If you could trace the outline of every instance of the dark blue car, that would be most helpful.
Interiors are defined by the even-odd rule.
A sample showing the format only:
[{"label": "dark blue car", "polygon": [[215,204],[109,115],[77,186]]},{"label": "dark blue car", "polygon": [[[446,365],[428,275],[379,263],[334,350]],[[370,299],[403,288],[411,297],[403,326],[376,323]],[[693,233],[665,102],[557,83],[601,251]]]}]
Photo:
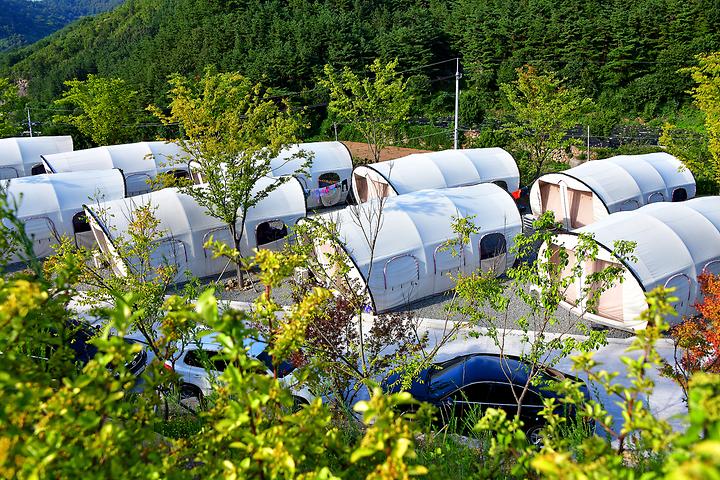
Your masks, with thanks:
[{"label": "dark blue car", "polygon": [[[517,357],[512,356],[484,353],[464,355],[432,366],[422,371],[417,380],[413,381],[409,391],[415,399],[432,404],[438,408],[440,413],[439,421],[444,425],[451,418],[462,420],[471,409],[499,408],[507,411],[509,416],[516,416],[518,404],[515,397],[519,397],[527,381],[530,368]],[[529,441],[536,444],[541,441],[540,432],[544,422],[539,413],[543,408],[543,398],[560,397],[552,388],[552,383],[569,378],[581,383],[581,389],[588,399],[589,392],[584,382],[550,367],[544,367],[537,377],[537,385],[531,384],[523,399],[520,417],[523,423]],[[386,390],[396,392],[402,389],[395,374],[386,381]],[[567,416],[575,417],[575,412],[571,407],[563,412]]]}]

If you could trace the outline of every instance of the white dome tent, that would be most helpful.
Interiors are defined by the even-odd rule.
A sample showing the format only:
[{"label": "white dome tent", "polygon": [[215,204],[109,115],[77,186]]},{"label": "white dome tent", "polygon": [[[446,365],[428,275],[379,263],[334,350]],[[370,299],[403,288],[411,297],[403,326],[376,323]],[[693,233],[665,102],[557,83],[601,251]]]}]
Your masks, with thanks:
[{"label": "white dome tent", "polygon": [[543,175],[533,184],[530,194],[530,204],[534,216],[539,216],[546,211],[551,210],[555,213],[556,220],[563,223],[568,230],[582,227],[604,218],[615,212],[633,210],[650,203],[672,201],[681,201],[695,196],[696,190],[695,181],[691,172],[683,166],[681,162],[670,154],[660,152],[642,155],[624,155],[601,160],[587,162],[562,172]]},{"label": "white dome tent", "polygon": [[39,137],[21,137],[0,139],[0,179],[10,179],[46,173],[42,160],[41,155],[73,151],[73,142],[71,136],[41,136]]},{"label": "white dome tent", "polygon": [[178,144],[171,142],[154,141],[120,145],[104,146],[71,152],[48,155],[42,155],[44,163],[48,172],[57,173],[63,172],[117,168],[121,170],[125,176],[128,187],[128,195],[132,196],[150,191],[152,186],[148,183],[161,173],[170,173],[183,177],[188,176],[188,165],[185,159],[187,155]]},{"label": "white dome tent", "polygon": [[413,154],[393,160],[360,166],[353,171],[352,180],[353,196],[359,204],[374,198],[400,195],[425,189],[437,189],[471,185],[482,183],[496,183],[508,192],[513,192],[519,189],[519,170],[512,156],[502,148],[480,148],[476,149],[447,150],[436,152]]},{"label": "white dome tent", "polygon": [[[491,183],[472,186],[438,190],[425,190],[389,198],[382,202],[382,217],[373,253],[366,238],[377,228],[376,214],[371,209],[379,209],[381,202],[376,200],[317,217],[321,221],[337,225],[339,243],[315,241],[315,253],[324,272],[333,272],[332,258],[339,252],[350,268],[349,277],[358,281],[363,291],[369,284],[370,301],[375,312],[382,312],[454,288],[454,282],[448,274],[460,271],[471,272],[481,268],[486,271],[493,270],[498,276],[515,262],[510,250],[516,235],[522,231],[520,214],[511,196],[501,188]],[[480,233],[471,235],[469,243],[458,256],[453,256],[452,251],[444,247],[457,236],[451,225],[453,216],[467,218],[474,215],[472,222],[480,228]]]},{"label": "white dome tent", "polygon": [[[610,253],[616,240],[636,241],[636,247],[631,255],[633,259],[622,261],[624,269],[623,280],[601,294],[596,313],[586,315],[590,321],[628,330],[644,329],[646,325],[639,320],[639,314],[647,308],[645,294],[658,286],[676,287],[674,294],[678,299],[673,306],[679,315],[667,319],[675,324],[685,315],[695,314],[694,306],[701,298],[697,277],[704,272],[714,274],[720,273],[720,197],[702,197],[679,203],[655,203],[630,212],[620,212],[574,232],[559,235],[551,248],[565,247],[573,263],[575,258],[573,251],[577,244],[577,233],[587,233],[592,235],[601,248],[597,261],[586,263],[584,270],[587,274],[601,270],[611,264],[617,265],[621,262]],[[577,312],[583,309],[584,305],[576,305],[576,294],[585,286],[583,277],[566,292],[563,308]],[[549,248],[543,244],[542,249]]]},{"label": "white dome tent", "polygon": [[7,182],[7,198],[18,207],[17,216],[24,224],[27,233],[33,241],[35,255],[39,258],[46,257],[53,253],[52,247],[60,236],[74,237],[75,245],[89,247],[94,245],[94,240],[83,211],[83,205],[90,202],[122,199],[125,195],[125,185],[123,176],[118,169],[97,171],[73,172],[54,175],[45,174],[14,179]]},{"label": "white dome tent", "polygon": [[[157,248],[151,260],[159,266],[166,262],[178,266],[178,280],[186,279],[185,272],[201,278],[222,273],[227,267],[226,259],[212,259],[212,253],[203,247],[211,235],[215,240],[234,246],[229,230],[222,221],[213,217],[189,195],[181,193],[176,188],[167,188],[147,194],[86,207],[93,232],[102,251],[112,259],[112,266],[115,272],[122,275],[127,274],[127,266],[115,248],[117,237],[125,238],[135,210],[142,205],[151,205],[155,217],[159,222],[158,230],[165,235],[157,243]],[[292,180],[283,183],[248,212],[244,227],[241,249],[242,255],[249,255],[254,247],[273,249],[279,248],[286,242],[290,227],[306,215],[303,192],[300,183]],[[255,188],[262,189],[277,179],[262,179]]]},{"label": "white dome tent", "polygon": [[[277,157],[270,162],[273,176],[292,175],[299,179],[306,192],[306,202],[308,208],[327,207],[343,203],[346,199],[349,192],[351,175],[353,169],[351,152],[342,142],[330,141],[326,142],[319,142],[301,143],[286,149]],[[301,152],[307,152],[312,154],[312,163],[307,172],[295,173],[302,168],[307,159],[296,155]]]}]

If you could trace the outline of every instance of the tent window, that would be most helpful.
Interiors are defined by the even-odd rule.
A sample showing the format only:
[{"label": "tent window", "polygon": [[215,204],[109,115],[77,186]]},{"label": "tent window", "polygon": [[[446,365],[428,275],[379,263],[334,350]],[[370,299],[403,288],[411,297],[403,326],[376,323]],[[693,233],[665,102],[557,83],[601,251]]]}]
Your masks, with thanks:
[{"label": "tent window", "polygon": [[259,224],[256,229],[256,238],[258,246],[268,244],[284,238],[288,235],[288,227],[280,220],[271,220]]},{"label": "tent window", "polygon": [[673,192],[672,198],[672,202],[678,202],[687,200],[688,198],[687,192],[685,188],[676,188]]},{"label": "tent window", "polygon": [[189,172],[185,170],[172,170],[166,173],[170,175],[176,179],[185,179],[189,178]]},{"label": "tent window", "polygon": [[662,192],[654,192],[648,196],[648,203],[662,202],[665,200]]},{"label": "tent window", "polygon": [[403,254],[392,258],[387,261],[383,269],[384,283],[385,289],[393,289],[396,287],[400,287],[406,284],[415,282],[419,280],[419,262],[415,256],[408,254]]},{"label": "tent window", "polygon": [[78,212],[73,216],[72,221],[73,229],[75,234],[80,233],[87,232],[91,231],[91,227],[87,220],[87,218],[84,212]]},{"label": "tent window", "polygon": [[507,247],[505,237],[502,233],[491,233],[483,237],[480,242],[480,246],[481,260],[483,260],[497,257],[505,253]]},{"label": "tent window", "polygon": [[502,180],[499,180],[492,182],[496,185],[502,188],[506,191],[508,191],[508,186],[506,182]]},{"label": "tent window", "polygon": [[443,274],[455,270],[459,271],[464,259],[463,254],[464,254],[463,245],[458,241],[449,245],[445,244],[439,245],[434,251],[433,257],[434,263],[434,274]]},{"label": "tent window", "polygon": [[321,188],[333,185],[339,183],[341,180],[340,176],[334,172],[328,172],[330,173],[325,173],[319,176],[319,181],[318,186]]},{"label": "tent window", "polygon": [[43,164],[37,164],[32,167],[31,171],[31,175],[33,176],[47,173]]},{"label": "tent window", "polygon": [[638,201],[634,199],[630,199],[623,202],[620,209],[622,211],[629,211],[634,210],[640,207]]}]

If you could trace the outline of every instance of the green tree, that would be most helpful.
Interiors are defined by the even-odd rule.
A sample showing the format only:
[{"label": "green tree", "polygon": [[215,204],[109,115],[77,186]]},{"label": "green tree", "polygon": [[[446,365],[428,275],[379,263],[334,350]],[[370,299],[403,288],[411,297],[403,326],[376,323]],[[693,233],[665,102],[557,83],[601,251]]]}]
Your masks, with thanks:
[{"label": "green tree", "polygon": [[[156,107],[150,108],[162,121],[169,124],[178,123],[185,135],[178,142],[187,154],[194,172],[202,180],[203,186],[183,185],[180,190],[190,195],[214,217],[224,221],[234,242],[234,253],[221,249],[220,254],[227,254],[235,263],[238,286],[244,286],[242,257],[248,253],[240,251],[248,211],[290,178],[282,177],[273,182],[264,182],[271,174],[271,160],[288,146],[298,142],[298,135],[304,125],[301,116],[286,102],[275,97],[272,92],[237,73],[217,73],[209,67],[198,81],[179,75],[170,78],[170,114],[166,115]],[[307,155],[301,152],[292,157]]]},{"label": "green tree", "polygon": [[524,166],[525,174],[530,176],[525,179],[530,183],[543,174],[543,169],[557,151],[569,145],[570,141],[565,137],[569,129],[577,125],[592,104],[591,99],[584,97],[581,89],[566,86],[564,81],[553,72],[541,73],[535,68],[527,65],[517,70],[518,79],[511,83],[502,84],[500,88],[511,108],[509,113],[512,121],[506,123],[505,128],[512,136],[515,146],[528,155],[528,163]]},{"label": "green tree", "polygon": [[705,116],[705,123],[708,139],[708,149],[712,157],[712,168],[716,181],[720,184],[720,51],[711,54],[698,57],[698,65],[688,69],[697,85],[691,90],[696,103]]},{"label": "green tree", "polygon": [[320,85],[327,89],[330,95],[329,111],[341,122],[350,125],[360,132],[368,145],[373,163],[378,162],[383,148],[397,139],[399,128],[406,119],[414,100],[407,89],[407,84],[400,73],[396,72],[397,60],[384,64],[377,58],[368,68],[369,75],[363,78],[346,67],[339,72],[329,65],[325,65],[324,70],[325,77],[320,80]]},{"label": "green tree", "polygon": [[17,85],[12,82],[7,78],[0,78],[0,138],[14,135],[20,132],[21,129],[18,127],[16,115],[20,106],[19,103],[18,89]]},{"label": "green tree", "polygon": [[138,139],[140,135],[140,125],[146,116],[143,110],[144,106],[139,92],[131,88],[127,82],[119,78],[107,78],[89,74],[86,80],[74,80],[63,82],[68,88],[55,102],[56,106],[72,108],[72,113],[54,116],[52,121],[60,123],[67,123],[77,128],[79,132],[89,138],[97,145],[110,145],[130,142]]}]

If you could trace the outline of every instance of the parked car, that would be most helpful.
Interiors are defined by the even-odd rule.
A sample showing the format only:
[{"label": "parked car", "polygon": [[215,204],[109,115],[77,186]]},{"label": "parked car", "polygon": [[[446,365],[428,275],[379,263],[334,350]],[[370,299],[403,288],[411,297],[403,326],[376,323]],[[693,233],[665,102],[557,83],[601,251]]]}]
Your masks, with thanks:
[{"label": "parked car", "polygon": [[[220,376],[227,366],[226,361],[218,357],[222,347],[217,343],[215,334],[211,334],[202,338],[200,342],[187,344],[180,352],[174,362],[169,361],[165,363],[166,368],[174,370],[181,379],[180,395],[185,398],[194,397],[200,400],[211,392],[216,378]],[[282,362],[277,368],[277,376],[281,384],[290,388],[297,404],[309,404],[315,397],[306,386],[300,386],[294,374],[296,370],[295,366],[288,362]],[[267,344],[259,340],[245,339],[244,344],[248,351],[248,355],[257,359],[263,364],[268,375],[273,375],[273,368],[272,358],[266,350]]]},{"label": "parked car", "polygon": [[[68,322],[68,330],[70,333],[68,340],[68,346],[73,350],[75,362],[79,368],[84,367],[97,353],[99,349],[90,341],[98,335],[98,328],[79,321],[73,320]],[[144,348],[136,354],[125,365],[128,371],[137,377],[143,373],[147,365],[148,359],[147,349]],[[47,361],[56,346],[46,345],[41,353],[32,356],[35,360],[42,361]],[[126,343],[139,343],[134,340],[129,338],[123,338]],[[57,332],[51,332],[52,335],[57,335]]]},{"label": "parked car", "polygon": [[[463,355],[441,363],[435,364],[422,371],[408,390],[415,399],[432,404],[440,410],[439,422],[444,425],[451,418],[462,419],[474,408],[498,408],[506,410],[510,416],[516,415],[518,403],[516,398],[521,392],[528,379],[529,366],[521,361],[520,357],[485,353]],[[522,401],[521,418],[529,441],[535,445],[541,442],[540,432],[544,423],[543,419],[539,414],[543,407],[543,398],[559,398],[558,394],[551,389],[551,383],[570,378],[581,383],[581,390],[587,398],[591,396],[585,383],[576,378],[549,367],[544,367],[538,375],[539,385],[530,385]],[[397,392],[401,390],[397,375],[393,375],[385,383],[386,391]],[[564,415],[575,417],[574,409],[558,406]]]}]

